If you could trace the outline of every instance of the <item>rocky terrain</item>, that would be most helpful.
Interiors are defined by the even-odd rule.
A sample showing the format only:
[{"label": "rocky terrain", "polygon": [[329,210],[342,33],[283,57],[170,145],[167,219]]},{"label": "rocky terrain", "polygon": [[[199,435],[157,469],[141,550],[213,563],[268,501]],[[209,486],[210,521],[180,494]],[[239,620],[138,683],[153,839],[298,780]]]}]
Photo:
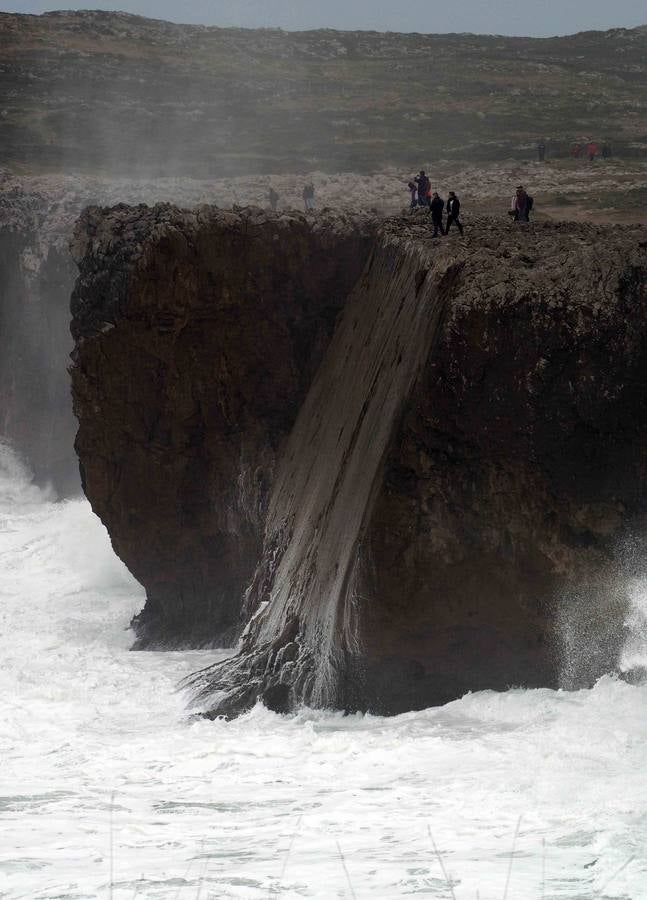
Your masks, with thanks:
[{"label": "rocky terrain", "polygon": [[77,442],[87,496],[111,533],[115,548],[147,589],[147,605],[138,625],[143,645],[205,644],[245,631],[238,656],[195,677],[202,707],[211,715],[237,713],[259,699],[280,711],[304,700],[312,704],[391,713],[444,701],[472,689],[560,683],[559,622],[576,591],[598,596],[585,624],[597,637],[584,679],[613,666],[623,612],[622,587],[609,591],[622,541],[644,527],[647,508],[645,373],[647,362],[647,233],[643,227],[610,227],[544,222],[519,231],[506,222],[474,217],[468,239],[431,240],[428,224],[417,218],[378,220],[371,215],[234,212],[122,207],[88,210],[73,242],[81,273],[73,298],[73,399],[80,426]]},{"label": "rocky terrain", "polygon": [[564,38],[534,39],[462,34],[444,35],[321,31],[288,33],[277,30],[246,30],[183,26],[114,12],[80,11],[27,16],[0,13],[0,135],[4,163],[17,171],[79,171],[114,175],[224,177],[250,173],[368,172],[457,159],[471,162],[533,158],[537,140],[547,141],[550,157],[565,157],[573,141],[608,141],[619,156],[644,158],[647,147],[647,29],[584,33]]}]

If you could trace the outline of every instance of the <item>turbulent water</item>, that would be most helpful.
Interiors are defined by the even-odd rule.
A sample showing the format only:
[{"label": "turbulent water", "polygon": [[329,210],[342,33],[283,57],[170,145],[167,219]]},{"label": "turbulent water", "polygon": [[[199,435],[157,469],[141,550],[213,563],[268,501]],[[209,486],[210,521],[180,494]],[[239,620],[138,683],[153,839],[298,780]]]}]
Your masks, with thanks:
[{"label": "turbulent water", "polygon": [[[7,448],[0,448],[0,607],[2,619],[0,749],[0,896],[10,898],[257,898],[392,898],[418,894],[434,898],[531,900],[535,898],[647,898],[647,687],[605,676],[592,690],[569,693],[544,690],[473,694],[444,707],[387,719],[303,711],[285,718],[259,708],[231,723],[192,720],[176,685],[183,676],[218,657],[216,653],[129,653],[128,621],[142,603],[142,592],[112,554],[106,533],[83,500],[59,503],[31,484],[25,471]],[[624,662],[627,668],[641,668],[647,655],[647,600],[637,583]]]}]

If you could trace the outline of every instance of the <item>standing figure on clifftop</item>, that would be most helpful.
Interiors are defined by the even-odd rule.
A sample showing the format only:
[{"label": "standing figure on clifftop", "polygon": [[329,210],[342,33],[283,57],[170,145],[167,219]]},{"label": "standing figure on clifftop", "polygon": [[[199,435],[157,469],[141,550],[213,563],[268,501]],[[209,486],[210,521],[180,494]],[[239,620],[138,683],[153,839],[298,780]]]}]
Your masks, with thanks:
[{"label": "standing figure on clifftop", "polygon": [[275,212],[277,209],[279,199],[279,195],[274,189],[271,185],[268,195],[268,199],[270,204],[271,210]]},{"label": "standing figure on clifftop", "polygon": [[598,154],[598,146],[594,141],[590,141],[587,145],[586,149],[589,161],[594,162]]},{"label": "standing figure on clifftop", "polygon": [[306,211],[314,210],[315,206],[315,190],[314,186],[311,181],[311,183],[305,185],[303,189],[302,195],[304,202],[304,206]]},{"label": "standing figure on clifftop", "polygon": [[424,170],[421,170],[418,176],[414,179],[417,185],[418,193],[418,205],[430,207],[431,197],[431,183]]},{"label": "standing figure on clifftop", "polygon": [[532,197],[529,196],[522,185],[520,185],[513,196],[512,200],[510,213],[513,217],[515,222],[522,224],[529,223],[529,215],[534,202]]},{"label": "standing figure on clifftop", "polygon": [[538,158],[539,162],[544,162],[546,154],[546,146],[544,141],[540,141],[537,146]]},{"label": "standing figure on clifftop", "polygon": [[447,207],[447,221],[445,234],[448,235],[452,224],[456,224],[461,235],[463,235],[463,226],[459,219],[460,213],[460,202],[454,191],[450,191],[448,196]]},{"label": "standing figure on clifftop", "polygon": [[410,193],[410,211],[413,212],[417,205],[417,186],[414,181],[410,181],[407,186]]},{"label": "standing figure on clifftop", "polygon": [[431,202],[431,216],[434,229],[432,237],[435,238],[440,235],[444,235],[443,223],[444,201],[437,192],[434,192]]},{"label": "standing figure on clifftop", "polygon": [[579,159],[581,155],[582,151],[582,147],[580,143],[575,143],[571,150],[571,154],[574,159]]}]

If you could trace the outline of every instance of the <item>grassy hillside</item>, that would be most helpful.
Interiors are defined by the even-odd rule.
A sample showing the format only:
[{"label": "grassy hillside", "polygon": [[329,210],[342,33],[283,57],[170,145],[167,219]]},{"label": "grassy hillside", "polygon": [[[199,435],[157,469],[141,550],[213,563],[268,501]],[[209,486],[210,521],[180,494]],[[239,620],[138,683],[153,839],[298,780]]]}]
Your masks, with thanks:
[{"label": "grassy hillside", "polygon": [[123,14],[92,11],[27,16],[0,13],[0,140],[4,163],[19,171],[80,170],[121,174],[225,176],[254,172],[366,171],[447,159],[474,161],[532,157],[538,138],[548,141],[552,156],[566,155],[573,140],[610,141],[616,154],[641,158],[647,156],[647,28],[583,33],[572,37],[548,39],[326,31],[293,33],[182,26]]}]

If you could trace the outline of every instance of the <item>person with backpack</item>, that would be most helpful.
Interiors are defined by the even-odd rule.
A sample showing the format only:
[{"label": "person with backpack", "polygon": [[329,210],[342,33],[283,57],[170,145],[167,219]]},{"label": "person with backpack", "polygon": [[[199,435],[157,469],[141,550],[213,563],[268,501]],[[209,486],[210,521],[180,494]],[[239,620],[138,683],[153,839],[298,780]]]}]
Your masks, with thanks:
[{"label": "person with backpack", "polygon": [[443,200],[436,191],[434,192],[431,202],[431,216],[434,229],[432,237],[435,238],[439,236],[439,231],[441,236],[445,234],[443,227],[443,214],[445,205]]},{"label": "person with backpack", "polygon": [[533,198],[529,196],[521,184],[517,189],[512,199],[511,208],[511,213],[516,223],[529,223],[529,215],[534,203]]},{"label": "person with backpack", "polygon": [[418,205],[430,207],[431,197],[431,183],[424,170],[421,170],[418,176],[416,176],[414,180],[417,185],[418,195]]},{"label": "person with backpack", "polygon": [[451,225],[455,223],[458,228],[460,233],[462,236],[464,232],[463,226],[459,219],[460,213],[460,202],[454,191],[449,191],[448,198],[446,209],[447,209],[447,221],[445,233],[448,236]]}]

